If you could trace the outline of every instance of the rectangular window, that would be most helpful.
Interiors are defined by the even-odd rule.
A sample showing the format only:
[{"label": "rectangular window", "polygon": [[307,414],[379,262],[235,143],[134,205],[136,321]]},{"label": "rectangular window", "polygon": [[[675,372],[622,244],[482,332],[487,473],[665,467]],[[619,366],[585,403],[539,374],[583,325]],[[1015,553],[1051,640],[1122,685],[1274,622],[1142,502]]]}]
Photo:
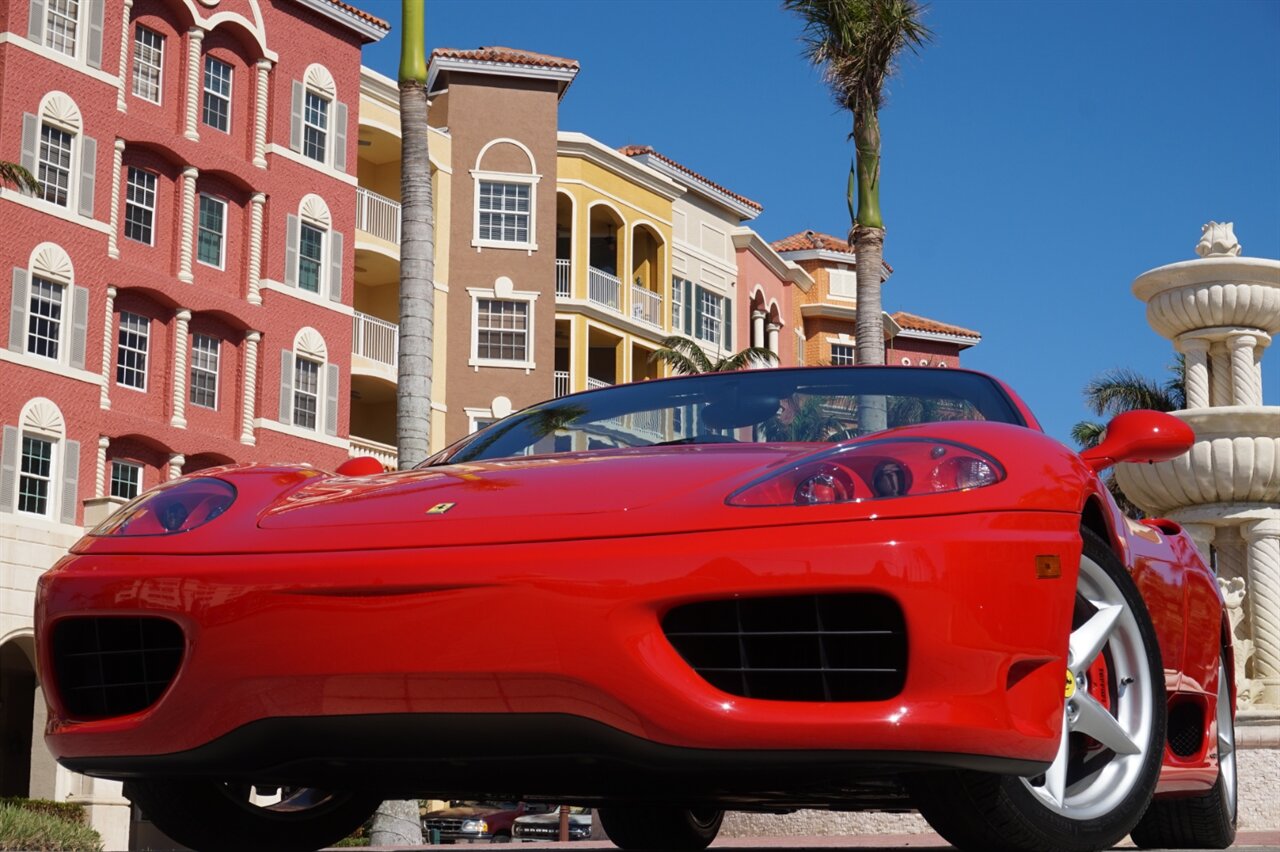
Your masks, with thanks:
[{"label": "rectangular window", "polygon": [[229,132],[232,77],[232,66],[211,56],[205,56],[202,119],[203,123],[220,131]]},{"label": "rectangular window", "polygon": [[309,224],[302,223],[300,228],[298,283],[300,288],[315,293],[320,293],[323,256],[324,231]]},{"label": "rectangular window", "polygon": [[65,289],[62,285],[39,278],[33,277],[30,291],[28,324],[27,353],[58,360],[59,355],[60,338],[62,322],[61,318]]},{"label": "rectangular window", "polygon": [[134,59],[132,73],[132,91],[133,95],[158,104],[161,100],[161,90],[163,70],[163,52],[164,38],[160,34],[141,26],[135,28],[134,49]]},{"label": "rectangular window", "polygon": [[80,1],[76,0],[47,0],[45,46],[68,56],[75,57]]},{"label": "rectangular window", "polygon": [[834,366],[853,366],[855,362],[854,346],[850,344],[832,344],[831,349],[831,364]]},{"label": "rectangular window", "polygon": [[323,163],[327,161],[327,132],[330,101],[309,90],[305,92],[303,154],[312,159]]},{"label": "rectangular window", "polygon": [[829,269],[828,273],[829,277],[829,290],[831,295],[852,298],[856,298],[856,272],[851,270]]},{"label": "rectangular window", "polygon": [[482,359],[523,362],[527,360],[527,343],[529,302],[488,299],[477,299],[477,358]]},{"label": "rectangular window", "polygon": [[149,172],[129,166],[127,181],[124,233],[126,238],[150,245],[153,243],[153,230],[156,202],[156,176]]},{"label": "rectangular window", "polygon": [[530,211],[530,185],[520,183],[502,183],[481,181],[479,185],[478,229],[477,240],[525,244],[529,243]]},{"label": "rectangular window", "polygon": [[222,268],[225,237],[226,202],[203,194],[199,198],[199,220],[197,246],[197,257],[200,262]]},{"label": "rectangular window", "polygon": [[133,313],[121,312],[119,320],[117,363],[117,385],[146,391],[147,364],[150,319]]},{"label": "rectangular window", "polygon": [[217,409],[217,395],[220,340],[213,336],[197,334],[193,337],[191,360],[190,383],[190,400],[193,405],[213,409]]},{"label": "rectangular window", "polygon": [[53,441],[29,435],[23,435],[18,507],[19,511],[39,515],[50,515],[50,486],[52,478]]},{"label": "rectangular window", "polygon": [[293,425],[307,429],[317,429],[320,364],[301,357],[295,357]]},{"label": "rectangular window", "polygon": [[41,184],[42,197],[46,200],[65,207],[69,205],[69,194],[72,152],[73,134],[44,123],[41,127],[41,141],[37,176]]},{"label": "rectangular window", "polygon": [[113,459],[111,469],[110,496],[127,500],[132,500],[141,492],[142,468],[140,464]]},{"label": "rectangular window", "polygon": [[682,334],[684,329],[683,322],[684,317],[683,294],[683,280],[677,277],[672,277],[672,289],[671,304],[672,308],[671,323],[673,333]]},{"label": "rectangular window", "polygon": [[706,289],[699,287],[696,296],[698,300],[699,320],[695,333],[698,338],[710,342],[717,343],[721,342],[722,317],[724,298]]}]

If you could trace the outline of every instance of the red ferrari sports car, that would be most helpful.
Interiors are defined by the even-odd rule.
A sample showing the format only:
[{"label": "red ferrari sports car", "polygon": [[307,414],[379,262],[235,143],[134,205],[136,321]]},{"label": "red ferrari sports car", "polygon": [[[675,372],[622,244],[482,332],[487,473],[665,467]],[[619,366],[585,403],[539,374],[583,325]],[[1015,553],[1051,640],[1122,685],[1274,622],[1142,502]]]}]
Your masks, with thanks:
[{"label": "red ferrari sports car", "polygon": [[1044,435],[1027,407],[998,380],[964,370],[861,367],[760,370],[658,380],[567,396],[512,414],[410,470],[385,474],[368,458],[327,473],[303,465],[233,466],[196,472],[143,494],[82,540],[40,582],[37,604],[38,657],[49,710],[47,745],[69,769],[126,781],[125,792],[171,837],[197,849],[316,849],[353,831],[383,798],[505,799],[590,805],[622,849],[700,849],[714,838],[725,810],[916,809],[961,849],[1096,850],[1131,834],[1139,846],[1228,846],[1235,833],[1232,652],[1220,591],[1189,537],[1168,520],[1128,521],[1098,475],[1113,463],[1169,459],[1190,448],[1191,430],[1170,415],[1135,411],[1114,419],[1101,445],[1080,455]]}]

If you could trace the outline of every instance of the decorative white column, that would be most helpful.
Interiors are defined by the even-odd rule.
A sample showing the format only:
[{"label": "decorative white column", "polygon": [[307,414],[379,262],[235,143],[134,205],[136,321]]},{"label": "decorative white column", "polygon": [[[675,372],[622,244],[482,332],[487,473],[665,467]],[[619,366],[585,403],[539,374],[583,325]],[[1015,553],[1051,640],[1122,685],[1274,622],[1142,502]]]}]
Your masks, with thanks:
[{"label": "decorative white column", "polygon": [[112,381],[112,354],[115,350],[114,325],[114,300],[118,291],[114,286],[108,286],[106,293],[102,355],[102,384],[100,388],[100,409],[109,410],[111,406],[109,393]]},{"label": "decorative white column", "polygon": [[170,480],[175,479],[182,475],[182,467],[185,465],[186,459],[184,455],[179,453],[170,454],[167,477]]},{"label": "decorative white column", "polygon": [[117,109],[121,112],[127,112],[126,88],[129,84],[130,77],[128,71],[129,42],[131,14],[133,0],[124,0],[122,11],[122,23],[120,45],[120,56],[118,72],[117,99]]},{"label": "decorative white column", "polygon": [[201,101],[202,79],[202,43],[204,36],[204,31],[196,26],[188,30],[188,41],[187,64],[185,129],[184,136],[196,142],[199,138],[198,127],[199,109]]},{"label": "decorative white column", "polygon": [[267,59],[260,59],[257,63],[257,83],[255,105],[254,144],[254,165],[261,168],[267,168],[267,163],[265,156],[268,116],[269,76],[272,65],[271,61]]},{"label": "decorative white column", "polygon": [[126,144],[123,139],[116,139],[114,145],[111,190],[111,205],[109,213],[108,253],[109,257],[115,259],[119,257],[118,241],[119,227],[120,193],[122,170],[122,159]]},{"label": "decorative white column", "polygon": [[1211,406],[1224,406],[1232,404],[1231,375],[1231,360],[1230,355],[1223,342],[1213,342],[1210,347],[1209,358],[1211,366],[1211,395],[1210,402]]},{"label": "decorative white column", "polygon": [[781,326],[774,323],[769,323],[766,325],[767,339],[767,348],[776,355],[780,355],[779,348],[779,334]]},{"label": "decorative white column", "polygon": [[1248,573],[1248,594],[1252,619],[1252,638],[1254,643],[1253,676],[1262,681],[1262,691],[1259,703],[1273,705],[1280,704],[1280,516],[1247,523],[1242,526],[1241,532],[1247,544]]},{"label": "decorative white column", "polygon": [[762,346],[765,339],[765,321],[766,315],[764,311],[756,310],[751,311],[751,333],[750,346]]},{"label": "decorative white column", "polygon": [[1181,337],[1176,342],[1176,349],[1183,354],[1185,359],[1185,387],[1186,405],[1188,409],[1205,408],[1209,407],[1209,381],[1208,360],[1209,342],[1202,337]]},{"label": "decorative white column", "polygon": [[260,289],[262,266],[262,252],[265,194],[258,191],[251,196],[250,215],[251,228],[249,250],[248,288],[247,299],[251,305],[262,305]]},{"label": "decorative white column", "polygon": [[251,330],[245,334],[245,354],[244,381],[242,401],[241,435],[240,442],[252,446],[257,442],[254,431],[257,369],[258,365],[258,349],[261,336],[260,332]]},{"label": "decorative white column", "polygon": [[196,193],[196,183],[199,172],[195,167],[186,167],[182,173],[183,183],[183,192],[179,266],[178,279],[186,283],[193,282],[193,260],[195,237]]},{"label": "decorative white column", "polygon": [[99,436],[98,447],[95,468],[95,497],[100,498],[106,496],[106,480],[107,452],[111,440],[106,436]]},{"label": "decorative white column", "polygon": [[176,322],[174,339],[175,355],[174,359],[175,369],[173,380],[173,413],[171,419],[171,425],[177,428],[186,428],[185,416],[188,350],[188,336],[189,324],[192,314],[188,309],[181,309],[175,314]]},{"label": "decorative white column", "polygon": [[1232,404],[1249,406],[1262,404],[1261,387],[1256,374],[1254,352],[1258,344],[1258,338],[1252,334],[1233,334],[1228,337],[1227,345],[1230,353],[1232,381]]}]

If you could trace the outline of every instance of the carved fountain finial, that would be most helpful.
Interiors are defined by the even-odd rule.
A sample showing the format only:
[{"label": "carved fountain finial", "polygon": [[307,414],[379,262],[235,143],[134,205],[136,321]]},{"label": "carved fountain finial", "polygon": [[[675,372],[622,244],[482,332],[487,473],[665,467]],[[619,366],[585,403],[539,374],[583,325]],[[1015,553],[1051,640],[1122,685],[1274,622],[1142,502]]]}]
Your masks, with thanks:
[{"label": "carved fountain finial", "polygon": [[1195,249],[1200,258],[1240,256],[1242,248],[1233,232],[1233,223],[1229,222],[1221,223],[1211,221],[1202,226],[1202,236]]}]

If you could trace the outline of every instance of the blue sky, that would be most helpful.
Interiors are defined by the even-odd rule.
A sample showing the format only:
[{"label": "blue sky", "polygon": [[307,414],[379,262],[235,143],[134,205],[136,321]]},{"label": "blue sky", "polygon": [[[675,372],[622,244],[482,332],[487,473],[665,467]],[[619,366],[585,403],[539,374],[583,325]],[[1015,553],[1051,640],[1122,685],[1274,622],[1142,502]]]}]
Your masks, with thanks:
[{"label": "blue sky", "polygon": [[[938,0],[925,13],[937,38],[920,56],[905,59],[881,115],[884,149],[882,203],[887,228],[886,257],[896,270],[883,292],[886,310],[904,310],[978,330],[984,341],[962,357],[965,365],[1001,376],[1028,401],[1050,434],[1067,442],[1071,424],[1086,416],[1080,389],[1093,375],[1123,365],[1163,379],[1174,350],[1145,323],[1144,305],[1130,294],[1133,277],[1157,265],[1192,258],[1203,222],[1232,221],[1247,255],[1280,258],[1280,25],[1280,2],[1016,2],[1012,0]],[[816,71],[801,56],[799,21],[771,0],[427,0],[427,48],[504,45],[575,58],[583,68],[561,105],[560,128],[584,132],[612,146],[645,143],[765,206],[752,226],[771,241],[807,228],[845,235],[849,226],[844,190],[851,150],[848,115],[836,110]],[[383,42],[365,49],[365,64],[395,77],[400,37],[395,29]],[[1267,404],[1280,404],[1280,354],[1264,359]],[[398,24],[400,0],[354,0]]]}]

